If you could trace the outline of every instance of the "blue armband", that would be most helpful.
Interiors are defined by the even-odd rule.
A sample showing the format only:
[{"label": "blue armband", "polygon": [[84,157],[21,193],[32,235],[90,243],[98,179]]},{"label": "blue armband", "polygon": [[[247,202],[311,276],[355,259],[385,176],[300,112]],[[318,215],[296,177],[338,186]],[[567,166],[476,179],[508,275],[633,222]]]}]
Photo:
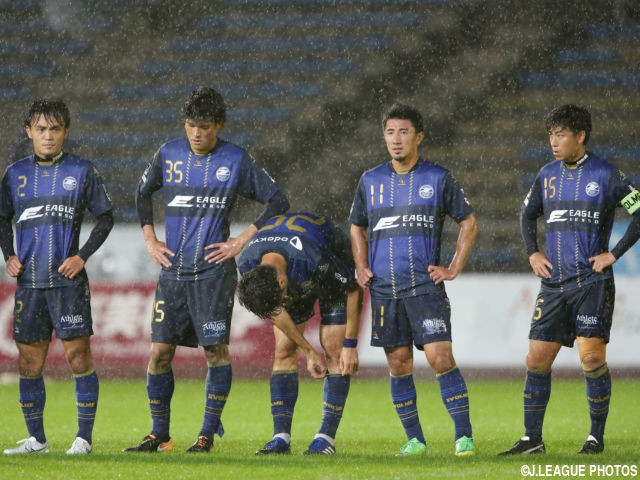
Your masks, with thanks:
[{"label": "blue armband", "polygon": [[343,342],[343,347],[349,348],[353,348],[357,347],[358,340],[356,339],[345,338]]}]

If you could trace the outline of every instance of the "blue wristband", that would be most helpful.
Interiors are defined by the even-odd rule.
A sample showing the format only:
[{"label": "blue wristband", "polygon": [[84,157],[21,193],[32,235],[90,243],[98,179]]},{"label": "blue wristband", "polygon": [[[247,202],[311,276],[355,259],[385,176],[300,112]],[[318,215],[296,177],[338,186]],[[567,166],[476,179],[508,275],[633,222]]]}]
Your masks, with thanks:
[{"label": "blue wristband", "polygon": [[343,347],[349,348],[353,348],[357,347],[358,340],[356,339],[345,338],[343,342]]}]

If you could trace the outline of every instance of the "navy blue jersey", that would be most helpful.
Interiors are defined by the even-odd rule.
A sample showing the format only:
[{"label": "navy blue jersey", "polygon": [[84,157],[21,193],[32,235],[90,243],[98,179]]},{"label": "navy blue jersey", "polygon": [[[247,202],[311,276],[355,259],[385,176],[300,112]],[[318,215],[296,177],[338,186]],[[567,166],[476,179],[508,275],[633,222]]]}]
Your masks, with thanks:
[{"label": "navy blue jersey", "polygon": [[594,272],[589,258],[607,251],[616,209],[625,199],[637,193],[627,177],[613,165],[599,158],[591,153],[587,153],[574,169],[569,168],[562,162],[557,160],[547,164],[539,172],[528,195],[525,199],[522,213],[523,217],[534,220],[543,215],[545,225],[546,247],[546,254],[553,266],[551,270],[551,278],[541,280],[545,285],[573,288],[612,276],[612,269],[608,268],[601,274]]},{"label": "navy blue jersey", "polygon": [[362,227],[368,227],[369,254],[369,266],[374,275],[371,284],[371,293],[379,297],[396,298],[420,295],[442,289],[433,283],[428,273],[428,265],[439,265],[440,259],[441,236],[445,215],[452,217],[456,222],[460,222],[473,212],[461,188],[447,169],[424,159],[420,159],[410,172],[399,174],[394,171],[390,161],[364,173],[359,182],[350,214],[350,223]]},{"label": "navy blue jersey", "polygon": [[167,248],[175,253],[175,257],[168,257],[173,264],[167,268],[163,267],[162,275],[177,280],[195,280],[217,274],[221,270],[235,270],[235,260],[218,264],[205,262],[205,245],[227,241],[229,234],[229,218],[239,195],[263,203],[268,202],[280,189],[266,171],[257,165],[244,149],[219,139],[211,152],[203,156],[193,153],[186,137],[163,144],[142,176],[138,186],[138,195],[149,195],[158,189],[163,188],[165,204],[165,232]]},{"label": "navy blue jersey", "polygon": [[346,234],[324,217],[305,212],[298,212],[276,216],[269,220],[248,243],[239,257],[238,268],[243,274],[261,264],[262,255],[272,252],[280,254],[286,259],[288,283],[287,294],[294,303],[308,304],[318,298],[335,294],[344,294],[356,284],[354,263],[349,239]]},{"label": "navy blue jersey", "polygon": [[101,177],[90,161],[66,153],[51,165],[36,162],[33,155],[20,160],[8,167],[2,181],[2,194],[0,198],[0,216],[15,219],[17,255],[24,268],[24,272],[18,279],[18,285],[29,288],[46,288],[76,285],[87,275],[83,272],[75,279],[69,279],[60,275],[57,270],[65,259],[78,253],[80,228],[86,209],[96,217],[111,210],[112,206]]}]

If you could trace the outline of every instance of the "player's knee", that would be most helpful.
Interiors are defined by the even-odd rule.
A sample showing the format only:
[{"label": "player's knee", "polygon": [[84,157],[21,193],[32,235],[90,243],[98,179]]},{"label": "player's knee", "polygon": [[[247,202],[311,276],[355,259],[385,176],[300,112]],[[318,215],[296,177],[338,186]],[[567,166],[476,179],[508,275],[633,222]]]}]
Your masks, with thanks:
[{"label": "player's knee", "polygon": [[604,356],[596,352],[591,352],[586,354],[581,357],[581,366],[584,371],[590,371],[595,370],[602,366],[605,362]]},{"label": "player's knee", "polygon": [[204,347],[205,353],[207,360],[208,366],[212,367],[224,365],[230,363],[229,352],[227,345],[213,345]]},{"label": "player's knee", "polygon": [[533,354],[529,352],[526,358],[526,366],[527,370],[536,373],[548,373],[551,369],[553,359],[550,359]]}]

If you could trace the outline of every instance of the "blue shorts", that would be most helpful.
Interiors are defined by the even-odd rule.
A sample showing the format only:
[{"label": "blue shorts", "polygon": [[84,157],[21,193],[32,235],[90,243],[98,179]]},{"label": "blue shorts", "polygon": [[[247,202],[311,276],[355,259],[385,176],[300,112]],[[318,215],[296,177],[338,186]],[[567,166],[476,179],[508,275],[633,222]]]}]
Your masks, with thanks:
[{"label": "blue shorts", "polygon": [[440,293],[428,294],[411,297],[392,299],[371,297],[372,319],[372,330],[371,345],[386,348],[411,345],[412,341],[418,349],[422,350],[425,344],[441,341],[451,341],[451,312],[449,300],[445,292]]},{"label": "blue shorts", "polygon": [[93,335],[90,299],[89,282],[83,281],[77,285],[52,288],[27,288],[18,286],[15,293],[15,299],[13,329],[13,337],[16,342],[23,343],[30,343],[45,340],[51,340],[52,333],[55,329],[57,339],[68,339]]},{"label": "blue shorts", "polygon": [[[321,321],[321,325],[346,325],[346,295],[343,293],[332,295],[323,295],[319,297],[319,304]],[[292,301],[290,305],[286,306],[286,309],[296,325],[307,322],[314,314],[314,307],[316,296],[303,302]]]},{"label": "blue shorts", "polygon": [[232,271],[209,278],[196,280],[180,281],[161,277],[157,285],[151,325],[152,342],[192,347],[217,345],[229,343],[231,321],[237,278],[236,271]]},{"label": "blue shorts", "polygon": [[601,338],[609,342],[615,298],[615,286],[613,278],[592,283],[580,288],[573,289],[563,292],[555,288],[542,287],[538,295],[531,323],[529,339],[556,342],[568,347],[573,347],[576,336],[591,338]]}]

